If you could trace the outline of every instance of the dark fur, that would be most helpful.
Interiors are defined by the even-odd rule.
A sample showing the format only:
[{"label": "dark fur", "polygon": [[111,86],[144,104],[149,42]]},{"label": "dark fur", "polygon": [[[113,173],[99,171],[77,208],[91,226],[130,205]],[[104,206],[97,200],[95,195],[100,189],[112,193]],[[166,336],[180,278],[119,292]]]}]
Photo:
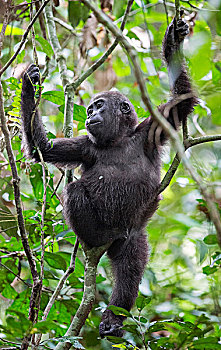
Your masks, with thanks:
[{"label": "dark fur", "polygon": [[[83,169],[82,179],[65,186],[64,215],[69,225],[83,241],[91,247],[98,246],[113,241],[112,247],[107,251],[112,264],[115,282],[110,303],[130,310],[134,303],[138,289],[148,257],[148,246],[145,233],[145,228],[148,221],[157,209],[159,201],[158,191],[160,182],[160,155],[162,146],[168,137],[151,117],[138,125],[138,121],[134,108],[128,99],[119,92],[106,92],[96,95],[88,108],[88,118],[86,123],[88,134],[71,139],[64,138],[53,140],[53,145],[47,139],[41,120],[36,112],[33,124],[33,130],[31,130],[31,116],[35,107],[33,83],[37,82],[39,78],[38,68],[31,64],[23,79],[22,98],[23,138],[27,155],[39,162],[39,157],[35,147],[39,147],[45,161],[61,167],[69,167],[73,168],[81,164]],[[173,97],[191,92],[191,86],[185,68],[180,46],[189,29],[182,20],[177,23],[174,19],[172,23],[168,28],[163,43],[163,51],[169,72]],[[192,97],[179,103],[169,111],[168,121],[177,129],[181,123],[193,109],[196,99]],[[101,336],[110,335],[122,336],[121,328],[123,317],[114,315],[111,311],[107,310],[103,314],[100,330]],[[158,108],[163,113],[168,104]],[[92,125],[93,121],[102,123]]]}]

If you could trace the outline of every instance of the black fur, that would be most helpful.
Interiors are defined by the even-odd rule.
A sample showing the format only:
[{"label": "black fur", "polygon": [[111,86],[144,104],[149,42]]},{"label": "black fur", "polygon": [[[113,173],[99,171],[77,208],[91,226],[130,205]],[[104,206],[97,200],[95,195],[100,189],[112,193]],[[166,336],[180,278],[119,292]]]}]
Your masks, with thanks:
[{"label": "black fur", "polygon": [[[39,162],[39,156],[34,147],[39,147],[45,161],[61,167],[69,167],[73,168],[81,164],[83,169],[83,173],[81,179],[66,186],[64,200],[64,215],[69,225],[86,244],[92,247],[98,246],[113,241],[112,247],[107,251],[112,264],[115,282],[110,304],[122,307],[128,310],[133,306],[148,257],[148,246],[145,233],[145,228],[148,221],[157,209],[160,198],[157,194],[160,182],[160,155],[162,146],[168,137],[151,117],[138,125],[137,115],[132,104],[125,96],[118,92],[106,92],[96,95],[92,100],[88,108],[88,117],[86,123],[88,134],[71,139],[64,138],[53,140],[53,144],[47,140],[44,128],[35,107],[34,95],[35,91],[32,83],[36,83],[39,78],[38,68],[32,64],[23,77],[22,98],[23,140],[27,155]],[[196,99],[191,96],[175,105],[166,113],[167,108],[178,95],[192,93],[190,82],[186,72],[180,47],[186,34],[188,34],[188,28],[182,20],[177,22],[174,18],[166,33],[163,44],[163,52],[168,68],[173,95],[173,99],[159,109],[176,129],[193,109]],[[106,310],[103,315],[100,330],[100,336],[112,335],[119,336],[123,335],[122,328],[123,316],[115,316],[110,310]],[[35,119],[31,117],[34,111]]]}]

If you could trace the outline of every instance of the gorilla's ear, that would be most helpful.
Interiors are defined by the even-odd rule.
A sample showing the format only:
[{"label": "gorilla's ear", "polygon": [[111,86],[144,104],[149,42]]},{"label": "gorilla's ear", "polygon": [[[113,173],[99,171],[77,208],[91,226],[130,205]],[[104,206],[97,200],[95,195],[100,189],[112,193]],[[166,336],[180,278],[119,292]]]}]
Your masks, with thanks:
[{"label": "gorilla's ear", "polygon": [[127,114],[131,112],[131,110],[130,106],[128,102],[125,101],[121,103],[120,108],[120,109],[123,114]]}]

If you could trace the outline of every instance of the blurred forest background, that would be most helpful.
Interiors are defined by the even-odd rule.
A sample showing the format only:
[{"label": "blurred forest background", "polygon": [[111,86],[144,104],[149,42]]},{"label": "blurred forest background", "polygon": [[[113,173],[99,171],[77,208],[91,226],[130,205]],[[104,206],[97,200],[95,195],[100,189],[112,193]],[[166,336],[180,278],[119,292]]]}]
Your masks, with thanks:
[{"label": "blurred forest background", "polygon": [[[96,302],[78,337],[65,335],[82,299],[83,294],[85,258],[81,248],[78,249],[74,272],[68,275],[46,318],[43,314],[53,293],[62,277],[67,272],[76,238],[63,220],[61,200],[65,179],[60,170],[50,165],[35,164],[24,158],[21,146],[20,117],[21,75],[31,62],[38,63],[43,79],[39,109],[50,138],[61,137],[67,132],[64,120],[67,116],[67,96],[73,101],[72,83],[90,68],[101,57],[114,41],[114,36],[81,1],[71,1],[57,0],[49,2],[26,36],[25,31],[36,13],[42,5],[42,1],[0,0],[0,44],[1,60],[0,73],[3,92],[0,103],[2,108],[3,98],[5,117],[19,177],[23,215],[28,239],[39,276],[44,279],[34,319],[30,319],[29,311],[33,280],[26,253],[19,233],[13,186],[13,179],[6,146],[5,134],[0,130],[0,343],[0,349],[53,349],[60,344],[60,349],[66,349],[65,339],[76,349],[109,349],[113,348],[130,349],[221,349],[220,337],[221,301],[221,249],[218,243],[217,234],[208,210],[207,203],[200,193],[199,187],[181,163],[170,184],[162,193],[163,197],[158,210],[147,227],[150,245],[150,259],[143,278],[136,304],[126,322],[124,338],[100,339],[98,329],[102,311],[107,305],[113,283],[108,258],[104,255],[99,263],[96,284]],[[184,9],[184,18],[190,26],[190,33],[183,46],[190,74],[200,102],[188,120],[189,135],[194,138],[216,135],[216,141],[205,142],[190,148],[186,152],[188,159],[200,177],[220,213],[221,203],[221,121],[221,0],[182,0],[179,7]],[[136,50],[150,99],[155,107],[167,101],[170,93],[166,66],[162,60],[161,50],[162,40],[168,24],[175,14],[175,3],[171,0],[134,0],[124,30],[127,40]],[[85,107],[96,92],[111,89],[117,89],[128,97],[134,105],[141,121],[149,116],[141,99],[132,64],[125,50],[119,44],[106,61],[75,88],[74,109],[71,115],[74,136],[86,133],[84,123],[86,116]],[[127,5],[127,0],[100,0],[93,5],[108,16],[119,28]],[[162,179],[167,172],[177,150],[167,144],[163,156]],[[50,13],[54,27],[50,28],[49,17]],[[65,68],[65,75],[60,71],[63,64]],[[15,60],[8,62],[16,52]],[[76,169],[75,177],[81,176]],[[25,338],[29,345],[24,345]]]}]

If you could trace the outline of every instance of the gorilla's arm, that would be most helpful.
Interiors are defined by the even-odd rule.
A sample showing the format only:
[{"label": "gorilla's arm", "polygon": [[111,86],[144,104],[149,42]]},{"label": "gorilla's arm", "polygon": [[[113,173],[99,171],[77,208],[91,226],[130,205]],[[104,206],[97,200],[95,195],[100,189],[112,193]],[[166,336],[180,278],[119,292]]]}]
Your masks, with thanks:
[{"label": "gorilla's arm", "polygon": [[60,138],[48,141],[41,119],[37,110],[35,112],[35,102],[34,97],[35,93],[35,89],[33,85],[39,82],[39,70],[33,63],[24,75],[23,80],[21,100],[22,120],[23,143],[24,145],[26,155],[38,161],[40,160],[37,148],[41,151],[44,161],[49,162],[61,167],[63,166],[74,167],[81,163],[83,163],[89,155],[89,141],[87,136],[82,136],[72,139]]},{"label": "gorilla's arm", "polygon": [[[182,19],[178,20],[177,22],[175,18],[167,29],[163,42],[163,53],[168,69],[169,79],[172,93],[172,97],[166,104],[162,105],[158,108],[161,113],[175,129],[178,129],[182,121],[186,119],[189,114],[193,111],[193,107],[197,104],[197,100],[192,91],[191,85],[185,66],[185,61],[182,52],[182,46],[185,36],[189,33],[188,26]],[[145,141],[146,146],[156,146],[163,145],[168,138],[168,136],[162,129],[157,122],[151,117],[138,126],[138,130],[143,130],[145,133]],[[183,99],[179,102],[176,100],[182,95]],[[184,95],[187,95],[186,99]]]}]

